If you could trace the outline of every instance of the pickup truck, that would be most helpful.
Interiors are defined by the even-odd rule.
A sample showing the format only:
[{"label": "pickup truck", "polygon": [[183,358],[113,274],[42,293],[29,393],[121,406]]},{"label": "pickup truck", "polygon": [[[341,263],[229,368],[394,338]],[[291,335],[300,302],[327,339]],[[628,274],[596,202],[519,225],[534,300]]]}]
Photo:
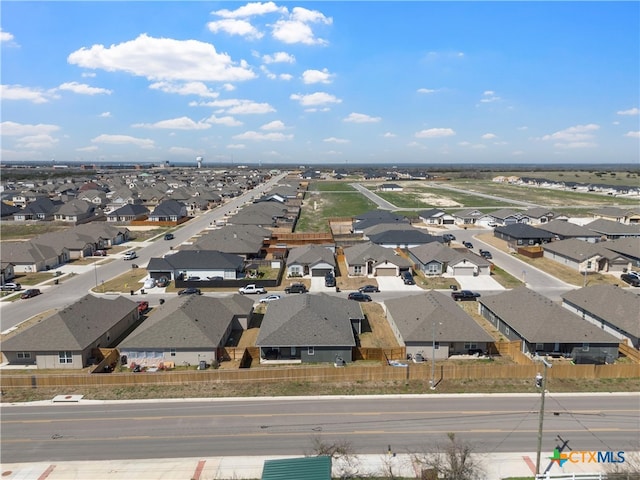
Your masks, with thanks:
[{"label": "pickup truck", "polygon": [[294,293],[307,293],[307,289],[306,286],[302,283],[293,283],[285,288],[285,293],[289,294]]},{"label": "pickup truck", "polygon": [[462,290],[458,291],[451,292],[452,299],[456,301],[474,301],[481,296],[479,293],[473,292],[469,290]]},{"label": "pickup truck", "polygon": [[265,288],[254,284],[250,284],[240,288],[238,290],[240,294],[263,294],[267,293]]}]

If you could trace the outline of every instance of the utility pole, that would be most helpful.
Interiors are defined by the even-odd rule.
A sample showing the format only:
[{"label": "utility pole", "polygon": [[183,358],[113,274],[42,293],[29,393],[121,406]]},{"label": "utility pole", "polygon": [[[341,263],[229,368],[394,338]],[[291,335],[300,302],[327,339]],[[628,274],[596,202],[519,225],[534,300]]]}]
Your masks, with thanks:
[{"label": "utility pole", "polygon": [[548,369],[553,365],[543,358],[541,357],[536,358],[544,364],[544,374],[540,380],[539,373],[536,377],[536,385],[541,388],[541,403],[539,415],[539,423],[537,443],[536,468],[536,475],[540,475],[540,466],[542,443],[544,414],[545,396],[547,374]]}]

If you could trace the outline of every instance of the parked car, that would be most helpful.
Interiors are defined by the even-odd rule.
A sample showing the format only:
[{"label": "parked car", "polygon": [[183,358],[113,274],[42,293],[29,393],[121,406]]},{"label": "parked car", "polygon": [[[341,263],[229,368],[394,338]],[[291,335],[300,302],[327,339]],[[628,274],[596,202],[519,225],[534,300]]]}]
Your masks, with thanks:
[{"label": "parked car", "polygon": [[481,249],[480,248],[479,253],[483,258],[488,259],[492,259],[492,253],[486,250]]},{"label": "parked car", "polygon": [[20,291],[22,288],[20,283],[17,283],[9,282],[0,286],[0,290],[5,291]]},{"label": "parked car", "polygon": [[194,294],[197,295],[202,295],[202,291],[198,288],[189,287],[178,291],[178,295],[190,295]]},{"label": "parked car", "polygon": [[163,277],[158,278],[156,282],[156,286],[162,288],[167,287],[170,282],[170,281],[167,277],[163,276]]},{"label": "parked car", "polygon": [[93,254],[93,256],[107,256],[107,254],[106,250],[98,249],[100,250],[96,250]]},{"label": "parked car", "polygon": [[198,276],[190,276],[185,280],[190,281],[199,281],[202,279]]},{"label": "parked car", "polygon": [[378,287],[375,285],[365,285],[361,287],[357,290],[361,293],[376,293],[380,291]]},{"label": "parked car", "polygon": [[406,271],[402,273],[402,278],[405,285],[415,285],[415,282],[413,276],[410,271]]},{"label": "parked car", "polygon": [[139,313],[145,313],[149,308],[149,303],[146,301],[138,301],[137,304],[137,308]]},{"label": "parked car", "polygon": [[640,279],[640,272],[635,271],[631,270],[626,273],[629,275],[631,275],[636,277]]},{"label": "parked car", "polygon": [[444,240],[448,242],[456,240],[456,239],[455,235],[447,233],[446,233],[442,235],[443,239]]},{"label": "parked car", "polygon": [[451,293],[452,299],[456,301],[474,301],[481,296],[479,293],[473,292],[469,290],[462,290],[456,291]]},{"label": "parked car", "polygon": [[301,293],[299,294],[306,293],[308,291],[305,285],[301,283],[294,283],[285,288],[285,293],[289,294],[296,293]]},{"label": "parked car", "polygon": [[352,292],[348,294],[348,299],[362,302],[371,302],[372,298],[368,295],[365,294],[361,292]]},{"label": "parked car", "polygon": [[124,260],[132,260],[136,258],[137,258],[137,253],[134,251],[129,251],[124,253]]},{"label": "parked car", "polygon": [[327,274],[325,277],[325,286],[328,287],[335,287],[336,285],[336,280],[334,275],[332,274]]},{"label": "parked car", "polygon": [[273,294],[269,295],[260,299],[259,302],[260,303],[267,303],[278,300],[282,297],[281,296],[276,294]]},{"label": "parked car", "polygon": [[34,297],[41,294],[41,291],[38,289],[26,289],[21,295],[21,299],[26,299]]},{"label": "parked car", "polygon": [[463,244],[466,248],[472,249],[474,248],[472,243],[468,241],[464,241]]},{"label": "parked car", "polygon": [[238,291],[241,294],[263,294],[267,293],[266,289],[264,287],[253,284],[250,284],[243,287],[240,287]]},{"label": "parked car", "polygon": [[627,273],[626,274],[622,274],[620,278],[625,282],[630,285],[634,287],[639,287],[640,285],[640,278],[634,275]]},{"label": "parked car", "polygon": [[148,289],[155,287],[156,283],[156,280],[153,278],[149,278],[144,281],[143,288]]},{"label": "parked car", "polygon": [[172,233],[168,233],[164,235],[164,240],[166,241],[173,240],[175,238],[173,234]]}]

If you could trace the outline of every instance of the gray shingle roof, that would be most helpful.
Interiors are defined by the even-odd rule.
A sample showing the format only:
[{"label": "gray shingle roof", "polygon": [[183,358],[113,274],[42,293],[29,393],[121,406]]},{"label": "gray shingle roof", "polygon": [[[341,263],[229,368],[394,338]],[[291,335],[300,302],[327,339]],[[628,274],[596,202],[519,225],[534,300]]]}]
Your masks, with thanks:
[{"label": "gray shingle roof", "polygon": [[[168,255],[162,259],[150,259],[150,268],[156,269],[159,267],[164,269],[167,264],[173,269],[202,269],[215,268],[240,270],[244,263],[243,258],[237,255],[225,253],[213,250],[180,250],[174,254]],[[164,260],[164,262],[159,262],[159,260]]]},{"label": "gray shingle roof", "polygon": [[318,295],[302,294],[283,298],[268,305],[256,343],[257,346],[295,346],[299,347],[310,346],[318,347],[325,346],[355,346],[355,338],[350,319],[360,319],[364,318],[361,307],[358,302],[322,294]]},{"label": "gray shingle roof", "polygon": [[1,348],[5,351],[58,351],[62,350],[75,351],[85,349],[124,318],[129,315],[137,309],[137,303],[124,296],[112,298],[100,297],[85,295],[81,299],[20,333],[4,341]]},{"label": "gray shingle roof", "polygon": [[255,225],[228,225],[220,229],[211,231],[196,240],[194,244],[181,246],[180,250],[216,250],[227,253],[248,255],[250,254],[255,255],[259,253],[263,247],[265,238],[270,238],[272,231]]},{"label": "gray shingle roof", "polygon": [[490,342],[494,339],[453,300],[445,294],[433,291],[401,298],[390,299],[385,302],[388,314],[392,318],[399,330],[404,342],[420,342],[431,343],[433,338],[433,324],[436,323],[436,341],[449,342]]},{"label": "gray shingle roof", "polygon": [[597,219],[585,225],[586,228],[598,234],[607,235],[615,235],[640,236],[640,225],[634,224],[629,225],[614,221],[600,218],[602,219]]},{"label": "gray shingle roof", "polygon": [[217,298],[204,296],[184,296],[171,299],[155,309],[148,319],[125,339],[120,343],[119,348],[126,349],[152,348],[156,349],[179,348],[215,348],[219,346],[230,324],[235,316],[249,316],[253,307],[253,300],[237,294],[230,297]]},{"label": "gray shingle roof", "polygon": [[602,284],[570,291],[562,296],[565,302],[575,306],[618,327],[623,331],[640,338],[640,296],[632,291],[611,285]]},{"label": "gray shingle roof", "polygon": [[525,287],[520,287],[493,296],[481,297],[478,301],[494,313],[530,343],[619,343],[618,339],[592,324],[582,319],[544,296]]},{"label": "gray shingle roof", "polygon": [[311,244],[291,249],[288,256],[287,265],[299,264],[302,265],[313,265],[321,262],[326,263],[332,266],[336,264],[334,255],[332,251],[326,247],[314,244]]},{"label": "gray shingle roof", "polygon": [[376,264],[380,264],[386,261],[403,268],[412,266],[412,262],[404,257],[396,254],[393,249],[386,248],[370,242],[366,242],[348,247],[344,249],[344,255],[349,265],[363,265],[369,260],[373,260]]},{"label": "gray shingle roof", "polygon": [[587,228],[567,221],[557,220],[552,221],[535,227],[562,237],[591,237],[600,238],[599,234]]}]

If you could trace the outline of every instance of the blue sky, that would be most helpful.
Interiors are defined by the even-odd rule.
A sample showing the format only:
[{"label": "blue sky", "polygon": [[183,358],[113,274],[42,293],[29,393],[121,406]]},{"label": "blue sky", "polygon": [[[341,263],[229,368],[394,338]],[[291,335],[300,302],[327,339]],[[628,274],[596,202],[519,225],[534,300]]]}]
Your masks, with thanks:
[{"label": "blue sky", "polygon": [[639,163],[640,6],[638,2],[257,2],[55,2],[1,2],[1,111],[2,161],[45,161],[194,162],[198,155],[208,162],[322,164],[428,163],[435,164],[502,163]]}]

